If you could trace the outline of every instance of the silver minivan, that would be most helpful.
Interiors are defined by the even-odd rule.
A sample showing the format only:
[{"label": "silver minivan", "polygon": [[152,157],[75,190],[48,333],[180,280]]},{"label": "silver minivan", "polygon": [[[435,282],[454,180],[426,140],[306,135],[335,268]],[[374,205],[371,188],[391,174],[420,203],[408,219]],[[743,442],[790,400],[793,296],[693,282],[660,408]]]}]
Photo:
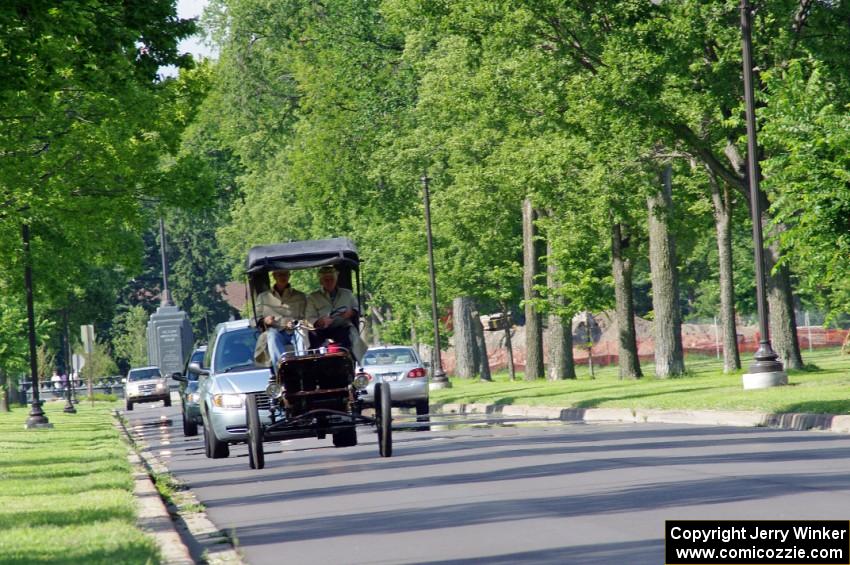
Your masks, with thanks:
[{"label": "silver minivan", "polygon": [[[258,367],[254,361],[254,350],[260,332],[246,320],[223,322],[218,325],[201,365],[190,367],[199,374],[198,387],[201,415],[205,440],[205,454],[211,458],[224,458],[229,456],[229,443],[244,442],[247,438],[247,426],[245,402],[245,393],[260,393],[257,402],[268,409],[269,399],[265,393],[271,374],[269,367]],[[260,414],[267,415],[269,410],[263,410]]]}]

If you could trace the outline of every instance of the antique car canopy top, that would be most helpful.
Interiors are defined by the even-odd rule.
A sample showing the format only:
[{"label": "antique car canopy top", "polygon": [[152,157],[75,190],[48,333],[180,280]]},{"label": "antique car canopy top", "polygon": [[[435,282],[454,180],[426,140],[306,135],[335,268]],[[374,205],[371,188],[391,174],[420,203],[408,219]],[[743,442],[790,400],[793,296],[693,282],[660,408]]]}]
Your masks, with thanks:
[{"label": "antique car canopy top", "polygon": [[349,269],[357,269],[359,265],[359,259],[356,247],[352,241],[347,238],[333,238],[331,239],[302,241],[256,246],[249,250],[246,267],[248,274],[267,272],[279,269],[297,270],[332,265]]}]

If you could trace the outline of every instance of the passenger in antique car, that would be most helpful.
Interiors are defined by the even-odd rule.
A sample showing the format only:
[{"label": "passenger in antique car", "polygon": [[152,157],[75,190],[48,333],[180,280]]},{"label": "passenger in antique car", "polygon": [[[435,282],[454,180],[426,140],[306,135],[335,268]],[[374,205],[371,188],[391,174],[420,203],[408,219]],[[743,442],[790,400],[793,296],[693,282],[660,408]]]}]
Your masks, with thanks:
[{"label": "passenger in antique car", "polygon": [[326,266],[319,269],[318,275],[321,288],[311,293],[307,298],[306,319],[315,329],[310,332],[310,348],[320,347],[329,340],[349,349],[356,359],[360,360],[368,347],[360,336],[356,321],[359,315],[359,304],[351,290],[338,286],[338,272],[334,266]]},{"label": "passenger in antique car", "polygon": [[294,326],[296,321],[304,319],[307,301],[306,294],[293,288],[289,283],[290,271],[285,269],[280,269],[271,272],[275,282],[271,288],[259,294],[256,301],[257,313],[262,323],[260,324],[265,330],[257,341],[254,356],[256,363],[262,365],[276,364],[279,357],[288,347],[299,348],[300,337]]}]

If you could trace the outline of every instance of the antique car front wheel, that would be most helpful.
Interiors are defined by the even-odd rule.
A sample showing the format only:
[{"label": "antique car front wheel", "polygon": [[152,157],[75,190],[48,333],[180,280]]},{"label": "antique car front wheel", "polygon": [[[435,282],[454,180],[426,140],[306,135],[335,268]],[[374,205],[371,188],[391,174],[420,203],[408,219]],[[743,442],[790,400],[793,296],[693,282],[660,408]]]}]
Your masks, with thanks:
[{"label": "antique car front wheel", "polygon": [[389,458],[392,454],[391,403],[391,396],[389,384],[384,383],[377,383],[375,386],[375,410],[377,422],[377,430],[380,456]]},{"label": "antique car front wheel", "polygon": [[246,394],[246,404],[248,431],[248,444],[249,466],[253,469],[264,469],[263,429],[259,417],[259,412],[257,404],[257,398],[255,394]]}]

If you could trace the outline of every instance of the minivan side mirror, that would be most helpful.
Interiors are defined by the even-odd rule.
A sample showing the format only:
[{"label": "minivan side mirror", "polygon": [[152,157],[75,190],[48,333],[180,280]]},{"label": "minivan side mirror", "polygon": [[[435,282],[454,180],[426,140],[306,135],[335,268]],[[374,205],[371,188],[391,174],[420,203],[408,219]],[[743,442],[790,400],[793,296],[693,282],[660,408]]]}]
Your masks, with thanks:
[{"label": "minivan side mirror", "polygon": [[196,362],[190,362],[188,366],[189,370],[199,375],[209,375],[209,371],[201,368],[200,364]]}]

